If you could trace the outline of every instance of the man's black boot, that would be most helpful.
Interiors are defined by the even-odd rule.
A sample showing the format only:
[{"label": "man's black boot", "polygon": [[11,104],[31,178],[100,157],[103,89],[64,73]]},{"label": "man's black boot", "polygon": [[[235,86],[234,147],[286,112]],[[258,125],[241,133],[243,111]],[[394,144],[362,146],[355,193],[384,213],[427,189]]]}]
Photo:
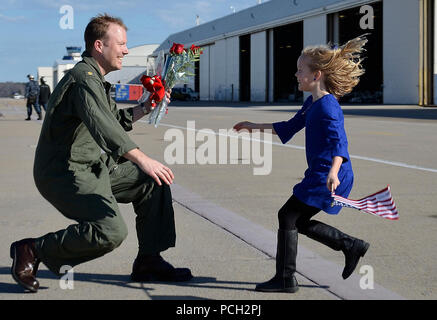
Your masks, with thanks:
[{"label": "man's black boot", "polygon": [[158,281],[173,282],[190,281],[193,277],[189,268],[175,268],[169,263],[162,258],[160,254],[155,254],[151,255],[138,256],[135,260],[133,266],[133,270],[131,274],[131,280],[135,282],[143,282]]},{"label": "man's black boot", "polygon": [[257,285],[254,290],[266,292],[284,292],[293,293],[299,291],[298,283],[295,277],[296,267],[297,248],[298,238],[298,232],[296,229],[292,230],[283,230],[279,229],[277,237],[276,271],[276,273],[274,277],[268,281]]},{"label": "man's black boot", "polygon": [[347,279],[354,271],[358,263],[360,258],[364,256],[370,245],[364,241],[350,236],[342,232],[335,228],[315,220],[311,220],[305,230],[301,230],[301,232],[310,238],[328,246],[334,250],[343,252],[345,256],[345,266],[342,275],[343,279]]}]

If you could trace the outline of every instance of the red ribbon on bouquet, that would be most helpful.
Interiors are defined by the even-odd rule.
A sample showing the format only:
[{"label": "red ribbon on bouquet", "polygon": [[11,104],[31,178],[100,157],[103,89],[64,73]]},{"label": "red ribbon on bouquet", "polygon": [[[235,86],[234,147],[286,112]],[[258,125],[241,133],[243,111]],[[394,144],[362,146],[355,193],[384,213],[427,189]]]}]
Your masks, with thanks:
[{"label": "red ribbon on bouquet", "polygon": [[143,85],[148,92],[150,92],[149,100],[150,100],[152,107],[155,107],[157,102],[158,104],[164,98],[165,94],[165,81],[162,81],[160,76],[154,75],[156,76],[151,77],[146,75],[143,75],[140,80]]},{"label": "red ribbon on bouquet", "polygon": [[399,215],[396,206],[390,191],[390,187],[389,184],[386,188],[364,198],[357,200],[348,199],[334,194],[332,194],[333,200],[332,206],[339,205],[344,207],[348,207],[363,211],[368,213],[374,215],[387,219],[392,220],[399,220]]}]

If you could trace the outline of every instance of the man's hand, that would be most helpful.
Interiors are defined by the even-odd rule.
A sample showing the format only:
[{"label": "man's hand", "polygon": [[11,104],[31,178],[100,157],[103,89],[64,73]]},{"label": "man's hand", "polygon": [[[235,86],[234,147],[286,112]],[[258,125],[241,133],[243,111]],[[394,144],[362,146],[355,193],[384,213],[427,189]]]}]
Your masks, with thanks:
[{"label": "man's hand", "polygon": [[165,97],[163,98],[167,100],[167,105],[170,104],[171,100],[171,94],[172,90],[170,89],[169,89],[165,92]]},{"label": "man's hand", "polygon": [[[153,107],[151,102],[148,98],[146,101],[134,107],[133,108],[133,122],[137,121],[154,110],[155,107]],[[169,89],[165,92],[165,96],[164,99],[166,99],[168,104],[172,101],[170,100],[171,94],[171,89]]]},{"label": "man's hand", "polygon": [[162,185],[161,180],[165,182],[168,185],[172,184],[174,179],[174,175],[170,168],[165,166],[159,162],[150,158],[138,149],[133,149],[123,155],[123,157],[137,164],[140,168],[142,170],[147,174],[153,178],[160,187]]},{"label": "man's hand", "polygon": [[139,166],[144,172],[150,176],[156,181],[158,185],[162,186],[161,180],[168,185],[173,184],[174,175],[170,168],[167,167],[157,161],[145,156],[145,158],[140,161]]}]

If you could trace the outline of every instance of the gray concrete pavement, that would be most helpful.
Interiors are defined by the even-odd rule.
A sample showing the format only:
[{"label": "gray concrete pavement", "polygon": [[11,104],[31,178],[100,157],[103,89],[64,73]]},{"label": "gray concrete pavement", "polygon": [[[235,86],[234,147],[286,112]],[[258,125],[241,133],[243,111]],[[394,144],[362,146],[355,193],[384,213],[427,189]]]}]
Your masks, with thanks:
[{"label": "gray concrete pavement", "polygon": [[[132,206],[120,205],[129,230],[129,236],[120,248],[101,258],[75,267],[73,291],[60,289],[59,280],[42,267],[38,274],[42,288],[37,294],[25,294],[15,283],[8,272],[12,261],[8,258],[10,242],[21,238],[37,236],[63,228],[72,222],[61,215],[38,194],[32,179],[32,162],[41,122],[34,120],[26,123],[24,100],[0,99],[0,186],[0,253],[0,299],[322,299],[401,299],[436,299],[437,252],[434,248],[437,228],[435,191],[437,170],[437,111],[410,106],[345,106],[346,127],[356,179],[351,198],[359,198],[390,185],[401,216],[400,221],[389,221],[350,209],[343,209],[339,216],[331,216],[321,213],[316,218],[371,243],[371,247],[352,277],[346,281],[342,280],[343,255],[302,236],[299,240],[298,278],[301,288],[297,294],[266,294],[253,291],[255,284],[272,276],[274,269],[274,237],[277,227],[276,213],[290,195],[293,185],[301,179],[306,168],[303,133],[299,133],[289,144],[283,146],[275,136],[272,142],[272,173],[262,176],[253,175],[254,164],[178,164],[170,165],[176,177],[173,188],[177,230],[177,246],[163,253],[174,265],[191,267],[195,277],[192,281],[182,284],[144,283],[129,283],[129,275],[137,247]],[[230,128],[238,121],[268,122],[286,120],[298,110],[298,106],[271,105],[223,105],[199,102],[192,106],[174,102],[158,129],[139,121],[130,135],[149,156],[164,162],[164,153],[172,141],[164,141],[164,135],[171,129],[180,131],[187,139],[187,120],[195,120],[196,130],[207,128],[216,131]],[[372,266],[376,288],[364,290],[359,287],[361,276],[358,272],[362,265]],[[202,143],[201,136],[196,144],[197,151]]]}]

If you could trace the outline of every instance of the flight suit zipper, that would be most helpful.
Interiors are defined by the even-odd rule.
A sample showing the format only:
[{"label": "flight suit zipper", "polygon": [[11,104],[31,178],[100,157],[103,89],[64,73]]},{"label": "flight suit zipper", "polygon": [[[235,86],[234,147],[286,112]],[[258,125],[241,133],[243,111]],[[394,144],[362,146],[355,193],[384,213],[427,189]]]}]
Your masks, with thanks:
[{"label": "flight suit zipper", "polygon": [[109,171],[110,174],[118,168],[118,164],[113,164],[115,165],[112,165]]}]

